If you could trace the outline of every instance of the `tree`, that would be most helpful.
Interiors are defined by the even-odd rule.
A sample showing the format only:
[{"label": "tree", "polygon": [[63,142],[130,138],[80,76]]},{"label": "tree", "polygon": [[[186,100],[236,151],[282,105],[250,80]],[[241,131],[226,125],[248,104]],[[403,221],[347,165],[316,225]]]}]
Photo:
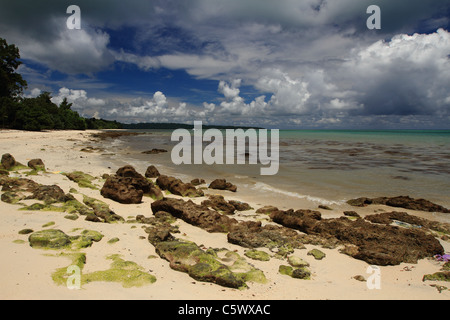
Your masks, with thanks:
[{"label": "tree", "polygon": [[16,73],[17,68],[21,65],[19,50],[15,45],[8,45],[5,39],[0,38],[0,97],[8,97],[16,100],[23,91],[23,89],[27,87],[27,83],[20,74]]}]

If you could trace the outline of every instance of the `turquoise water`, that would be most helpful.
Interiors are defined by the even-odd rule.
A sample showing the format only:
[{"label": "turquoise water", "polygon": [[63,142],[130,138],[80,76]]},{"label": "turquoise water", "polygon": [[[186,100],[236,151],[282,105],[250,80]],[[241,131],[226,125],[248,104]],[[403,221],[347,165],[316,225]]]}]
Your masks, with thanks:
[{"label": "turquoise water", "polygon": [[[424,198],[450,208],[450,130],[396,130],[378,131],[348,130],[280,130],[280,168],[275,176],[260,176],[260,165],[184,165],[176,166],[171,162],[170,151],[176,142],[170,142],[171,130],[149,130],[150,135],[123,138],[128,150],[135,150],[129,154],[144,168],[150,163],[158,165],[169,173],[178,175],[185,179],[201,177],[209,181],[222,176],[238,185],[240,191],[250,194],[264,194],[266,198],[281,196],[302,199],[308,199],[327,204],[340,203],[352,198],[364,196],[370,197],[407,195],[417,198]],[[157,155],[141,155],[139,151],[145,151],[154,148],[166,148],[169,153]]]}]

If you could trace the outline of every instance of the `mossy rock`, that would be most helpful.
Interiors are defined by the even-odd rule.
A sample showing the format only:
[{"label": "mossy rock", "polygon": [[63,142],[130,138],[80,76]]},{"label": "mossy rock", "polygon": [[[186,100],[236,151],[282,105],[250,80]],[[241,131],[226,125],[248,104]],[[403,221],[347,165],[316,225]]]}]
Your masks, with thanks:
[{"label": "mossy rock", "polygon": [[306,254],[311,255],[317,260],[321,260],[326,257],[326,254],[321,251],[317,249],[313,249],[311,250]]},{"label": "mossy rock", "polygon": [[300,258],[296,256],[291,256],[288,258],[288,262],[291,266],[296,267],[308,267],[309,265],[309,263]]},{"label": "mossy rock", "polygon": [[23,197],[18,195],[17,193],[9,191],[5,191],[1,196],[1,201],[11,204],[16,204],[23,199]]},{"label": "mossy rock", "polygon": [[423,280],[424,281],[445,281],[449,282],[450,280],[450,271],[444,271],[440,272],[437,272],[433,274],[424,275]]},{"label": "mossy rock", "polygon": [[39,248],[58,249],[67,248],[71,244],[70,237],[61,230],[51,229],[47,229],[49,230],[45,230],[34,232],[30,235],[28,239],[31,247],[35,248]]},{"label": "mossy rock", "polygon": [[263,251],[255,250],[250,250],[245,252],[245,256],[252,259],[262,261],[269,261],[271,257],[270,256],[269,254]]},{"label": "mossy rock", "polygon": [[291,266],[280,265],[279,268],[279,272],[280,274],[289,276],[293,278],[298,279],[309,280],[311,276],[311,272],[305,267],[297,268],[295,268]]},{"label": "mossy rock", "polygon": [[93,272],[82,276],[82,283],[88,283],[96,281],[115,282],[121,283],[124,288],[141,287],[156,282],[156,277],[144,271],[143,268],[134,262],[121,259],[119,255],[112,255],[107,258],[113,261],[109,270]]},{"label": "mossy rock", "polygon": [[117,237],[114,237],[107,241],[108,244],[113,244],[120,241],[121,240]]},{"label": "mossy rock", "polygon": [[85,230],[78,236],[74,236],[70,238],[72,241],[72,247],[73,249],[77,249],[86,248],[92,246],[93,242],[98,242],[102,240],[103,236],[100,232],[95,231],[91,230]]},{"label": "mossy rock", "polygon": [[92,176],[83,172],[79,171],[74,171],[76,172],[68,173],[64,173],[64,174],[68,179],[77,183],[80,188],[89,188],[95,190],[96,190],[100,189],[91,182],[96,179]]},{"label": "mossy rock", "polygon": [[23,229],[18,232],[18,234],[24,235],[29,234],[34,232],[34,230],[30,229],[26,228],[28,229]]},{"label": "mossy rock", "polygon": [[294,271],[293,267],[289,266],[281,265],[279,267],[279,273],[283,275],[287,275],[292,277],[293,271]]}]

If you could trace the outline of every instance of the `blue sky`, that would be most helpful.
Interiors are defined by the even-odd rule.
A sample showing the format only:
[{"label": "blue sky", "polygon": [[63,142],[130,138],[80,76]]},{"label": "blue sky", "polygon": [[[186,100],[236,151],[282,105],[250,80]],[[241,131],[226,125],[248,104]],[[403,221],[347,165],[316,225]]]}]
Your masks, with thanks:
[{"label": "blue sky", "polygon": [[[352,128],[356,129],[387,128],[450,128],[450,0],[397,0],[221,0],[75,1],[50,0],[45,2],[0,0],[0,36],[19,47],[24,64],[19,69],[29,84],[25,96],[33,97],[43,91],[51,91],[55,104],[67,97],[75,110],[87,117],[98,117],[126,122],[169,122],[192,123],[195,119],[211,124],[252,125],[274,128]],[[73,3],[81,8],[81,30],[68,30],[66,8]],[[381,8],[381,30],[368,30],[366,8],[374,3]]]}]

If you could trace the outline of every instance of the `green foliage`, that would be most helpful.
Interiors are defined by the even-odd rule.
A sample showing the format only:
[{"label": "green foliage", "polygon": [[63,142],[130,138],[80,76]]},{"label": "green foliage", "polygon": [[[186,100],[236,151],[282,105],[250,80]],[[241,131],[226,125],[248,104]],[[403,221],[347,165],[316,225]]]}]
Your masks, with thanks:
[{"label": "green foliage", "polygon": [[19,50],[15,45],[8,45],[5,39],[0,38],[0,98],[9,97],[15,99],[22,93],[23,89],[27,87],[27,82],[23,79],[21,75],[15,72],[21,64]]}]

